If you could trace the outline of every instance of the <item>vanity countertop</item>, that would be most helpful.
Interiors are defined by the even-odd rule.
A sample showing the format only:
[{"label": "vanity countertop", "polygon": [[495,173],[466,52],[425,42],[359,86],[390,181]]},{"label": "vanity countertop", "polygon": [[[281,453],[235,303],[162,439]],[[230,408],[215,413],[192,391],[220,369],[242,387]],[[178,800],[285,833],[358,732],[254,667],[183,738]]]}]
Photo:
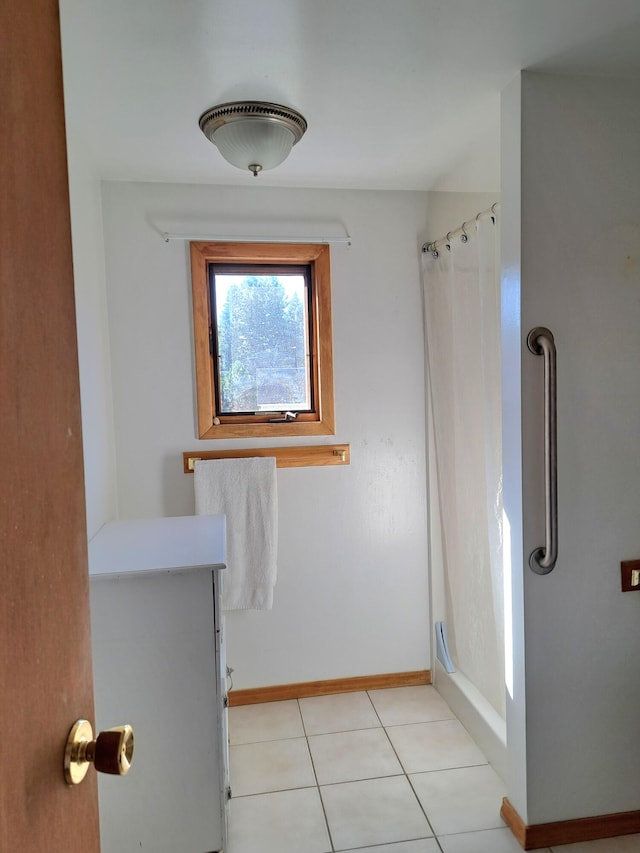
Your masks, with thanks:
[{"label": "vanity countertop", "polygon": [[89,574],[92,579],[121,577],[132,573],[153,574],[193,570],[195,568],[226,568],[226,517],[222,515],[199,515],[114,521],[104,525],[89,542]]}]

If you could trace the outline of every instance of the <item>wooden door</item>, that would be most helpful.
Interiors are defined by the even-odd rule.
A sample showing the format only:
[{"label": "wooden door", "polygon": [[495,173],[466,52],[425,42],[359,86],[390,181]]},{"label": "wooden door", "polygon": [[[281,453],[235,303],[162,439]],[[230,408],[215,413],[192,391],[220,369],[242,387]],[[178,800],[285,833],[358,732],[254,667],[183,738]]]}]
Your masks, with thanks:
[{"label": "wooden door", "polygon": [[58,0],[1,0],[0,103],[0,699],[0,850],[9,853],[95,853],[99,850],[97,787],[93,769],[81,785],[68,788],[63,777],[63,754],[68,731],[78,716],[94,720],[82,448],[59,28]]}]

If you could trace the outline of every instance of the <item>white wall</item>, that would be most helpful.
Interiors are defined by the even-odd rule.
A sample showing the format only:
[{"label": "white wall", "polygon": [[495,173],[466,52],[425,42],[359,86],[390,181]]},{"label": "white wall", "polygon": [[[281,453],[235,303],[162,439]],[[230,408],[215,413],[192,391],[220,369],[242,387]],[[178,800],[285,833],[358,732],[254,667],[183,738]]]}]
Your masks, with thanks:
[{"label": "white wall", "polygon": [[521,308],[521,207],[522,203],[521,180],[521,79],[519,75],[504,92],[502,98],[501,137],[501,250],[502,259],[501,328],[503,416],[502,424],[503,486],[503,569],[505,596],[505,673],[507,740],[507,766],[505,778],[511,802],[526,823],[527,816],[526,667],[524,649],[524,577],[526,564],[523,560],[522,527],[523,522],[522,493],[521,378],[522,325]]},{"label": "white wall", "polygon": [[[524,821],[533,824],[640,809],[640,755],[635,746],[634,730],[640,704],[640,594],[620,592],[620,560],[640,557],[640,298],[640,183],[636,164],[640,147],[640,91],[637,80],[524,73],[503,103],[505,121],[521,154],[521,174],[514,160],[503,176],[503,222],[522,222],[521,231],[504,229],[505,286],[513,298],[510,304],[510,331],[503,341],[507,360],[522,364],[522,510],[516,488],[505,491],[506,510],[517,529],[522,524],[522,538],[514,537],[513,577],[524,584],[524,604],[517,589],[513,599],[516,635],[526,628],[524,650],[516,643],[516,674],[525,673],[527,698],[517,690],[509,725],[510,751],[524,750],[509,782],[510,796]],[[531,327],[546,324],[555,336],[558,355],[558,420],[559,555],[556,570],[544,577],[530,572],[528,554],[543,543],[541,454],[542,361],[526,350],[526,335]],[[520,466],[519,453],[514,453],[520,424],[511,422],[509,464]],[[518,376],[511,386],[503,385],[507,407],[517,392]],[[514,302],[521,287],[520,306]]]},{"label": "white wall", "polygon": [[196,438],[188,244],[161,240],[161,231],[231,235],[351,234],[354,246],[332,248],[332,286],[337,435],[323,441],[351,443],[351,466],[343,468],[279,469],[279,572],[273,611],[228,613],[228,655],[237,688],[421,669],[430,666],[426,504],[423,340],[418,249],[425,238],[425,193],[306,190],[119,183],[103,183],[108,305],[112,363],[119,510],[121,518],[193,513],[193,479],[182,473],[181,452],[206,447],[263,446],[308,442],[298,439],[200,442]]},{"label": "white wall", "polygon": [[79,136],[68,122],[67,137],[76,312],[83,435],[83,445],[88,538],[92,537],[105,522],[114,518],[116,514],[115,455],[107,324],[101,192],[100,182],[88,164],[85,150]]}]

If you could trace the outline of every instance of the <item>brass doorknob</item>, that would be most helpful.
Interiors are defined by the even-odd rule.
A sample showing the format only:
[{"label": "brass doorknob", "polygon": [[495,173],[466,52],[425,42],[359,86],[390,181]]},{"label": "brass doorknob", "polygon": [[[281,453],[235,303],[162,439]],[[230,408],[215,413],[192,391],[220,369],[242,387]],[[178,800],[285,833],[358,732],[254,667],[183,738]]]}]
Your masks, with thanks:
[{"label": "brass doorknob", "polygon": [[69,734],[65,750],[64,763],[65,781],[70,785],[79,784],[86,776],[89,767],[92,762],[97,771],[113,775],[126,775],[130,769],[134,750],[134,734],[131,725],[126,725],[107,730],[98,734],[94,741],[92,726],[87,720],[79,719],[74,723]]}]

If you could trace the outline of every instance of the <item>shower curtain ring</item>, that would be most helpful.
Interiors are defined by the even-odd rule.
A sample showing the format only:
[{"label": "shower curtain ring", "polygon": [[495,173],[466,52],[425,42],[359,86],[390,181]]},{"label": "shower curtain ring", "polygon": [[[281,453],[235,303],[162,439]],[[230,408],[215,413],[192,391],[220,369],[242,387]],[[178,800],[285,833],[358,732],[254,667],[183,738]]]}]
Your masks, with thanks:
[{"label": "shower curtain ring", "polygon": [[446,235],[446,244],[445,244],[448,251],[451,251],[451,234],[454,232],[448,232]]},{"label": "shower curtain ring", "polygon": [[460,230],[462,231],[461,235],[460,236],[460,241],[463,243],[467,243],[469,239],[469,237],[467,233],[466,232],[465,227],[466,223],[463,223]]}]

